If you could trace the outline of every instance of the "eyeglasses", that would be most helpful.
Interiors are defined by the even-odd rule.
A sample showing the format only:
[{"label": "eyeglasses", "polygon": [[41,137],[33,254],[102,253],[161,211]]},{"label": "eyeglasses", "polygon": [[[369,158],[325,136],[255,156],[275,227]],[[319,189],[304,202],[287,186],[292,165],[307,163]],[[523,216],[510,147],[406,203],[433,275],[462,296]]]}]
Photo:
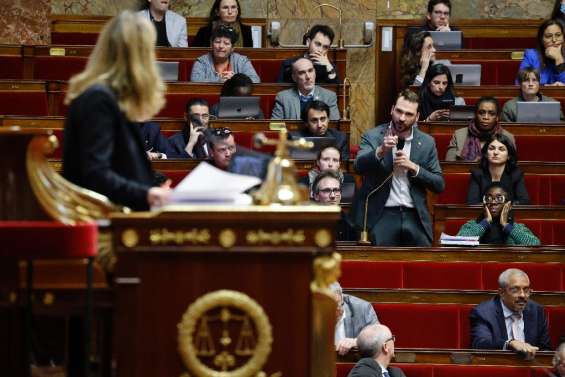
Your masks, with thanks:
[{"label": "eyeglasses", "polygon": [[494,196],[488,195],[484,195],[482,200],[483,202],[483,204],[502,204],[506,202],[506,199],[504,195],[498,195]]},{"label": "eyeglasses", "polygon": [[385,343],[392,340],[394,343],[396,339],[395,335],[392,335],[391,337],[384,342]]},{"label": "eyeglasses", "polygon": [[328,195],[332,194],[338,196],[336,195],[341,195],[341,189],[339,188],[323,188],[325,189],[321,189],[318,191],[324,194]]},{"label": "eyeglasses", "polygon": [[232,132],[230,128],[225,127],[221,127],[219,128],[212,128],[210,132],[215,136],[221,136],[223,135],[228,136],[232,134]]},{"label": "eyeglasses", "polygon": [[444,15],[442,16],[446,16],[446,17],[450,15],[450,11],[443,12],[441,11],[433,11],[433,14],[439,16]]}]

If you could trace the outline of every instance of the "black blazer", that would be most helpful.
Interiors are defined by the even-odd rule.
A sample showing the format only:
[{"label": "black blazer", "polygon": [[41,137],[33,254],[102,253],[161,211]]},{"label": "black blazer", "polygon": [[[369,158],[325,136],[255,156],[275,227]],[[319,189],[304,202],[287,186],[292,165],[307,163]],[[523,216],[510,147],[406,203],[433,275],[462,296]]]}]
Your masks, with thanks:
[{"label": "black blazer", "polygon": [[168,140],[160,131],[160,125],[154,122],[144,122],[140,124],[141,133],[144,141],[144,145],[145,151],[158,152],[163,153],[167,155],[167,157],[172,157],[173,151],[170,144]]},{"label": "black blazer", "polygon": [[[357,363],[352,369],[348,375],[348,377],[382,377],[382,371],[380,366],[374,359],[370,358],[361,358]],[[402,370],[398,368],[389,366],[387,369],[390,376],[393,377],[406,377]]]},{"label": "black blazer", "polygon": [[193,157],[189,156],[185,149],[186,145],[188,144],[188,140],[186,140],[182,131],[180,131],[171,136],[168,140],[172,150],[170,158],[189,159],[205,159],[209,157],[204,147],[205,142],[199,142],[195,144],[193,151]]},{"label": "black blazer", "polygon": [[[210,47],[210,39],[212,31],[212,25],[210,22],[209,24],[200,28],[197,33],[190,47]],[[242,24],[240,24],[241,30],[241,34],[238,38],[243,38],[243,47],[253,47],[253,42],[252,37],[251,26]]]},{"label": "black blazer", "polygon": [[[513,204],[519,204],[526,205],[530,203],[527,189],[525,185],[523,173],[519,168],[515,168],[509,175],[507,172],[503,173],[500,183],[508,192],[511,195]],[[471,170],[471,175],[469,183],[467,199],[467,204],[481,204],[483,195],[484,195],[487,187],[493,182],[489,171],[486,172],[479,168]]]},{"label": "black blazer", "polygon": [[130,122],[119,107],[114,93],[105,85],[97,84],[87,89],[78,97],[73,100],[69,108],[64,132],[63,177],[80,186],[103,194],[115,203],[127,206],[135,210],[148,210],[147,194],[152,184],[153,176],[150,163],[144,149],[144,143],[138,123]]}]

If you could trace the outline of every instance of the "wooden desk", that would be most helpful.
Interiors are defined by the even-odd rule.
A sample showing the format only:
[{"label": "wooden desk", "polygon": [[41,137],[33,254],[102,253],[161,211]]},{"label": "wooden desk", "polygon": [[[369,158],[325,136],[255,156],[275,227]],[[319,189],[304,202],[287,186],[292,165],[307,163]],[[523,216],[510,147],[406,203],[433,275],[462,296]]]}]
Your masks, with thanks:
[{"label": "wooden desk", "polygon": [[[537,135],[546,136],[560,136],[565,135],[565,123],[545,124],[519,123],[507,122],[500,122],[501,126],[506,130],[516,136],[533,136]],[[467,127],[467,122],[418,122],[418,126],[422,131],[432,135],[441,134],[452,134],[459,128]]]},{"label": "wooden desk", "polygon": [[[315,288],[319,279],[335,280],[335,269],[319,270],[320,256],[328,263],[334,246],[333,236],[340,210],[315,206],[271,208],[267,207],[184,206],[161,213],[141,213],[112,217],[114,244],[118,259],[115,276],[116,314],[117,374],[124,377],[163,376],[180,376],[189,368],[192,375],[212,375],[194,372],[202,363],[215,370],[222,364],[231,370],[254,358],[258,368],[243,375],[255,375],[258,370],[265,370],[269,376],[278,371],[284,376],[333,376],[334,346],[335,302],[331,296],[318,294]],[[251,353],[236,354],[241,345],[236,336],[246,317],[249,322],[246,335]],[[259,362],[259,352],[267,359],[266,364]],[[272,344],[265,338],[272,328]],[[227,295],[220,290],[237,291]],[[223,316],[215,317],[223,307]],[[223,364],[230,359],[235,365]],[[184,357],[179,357],[179,348]]]}]

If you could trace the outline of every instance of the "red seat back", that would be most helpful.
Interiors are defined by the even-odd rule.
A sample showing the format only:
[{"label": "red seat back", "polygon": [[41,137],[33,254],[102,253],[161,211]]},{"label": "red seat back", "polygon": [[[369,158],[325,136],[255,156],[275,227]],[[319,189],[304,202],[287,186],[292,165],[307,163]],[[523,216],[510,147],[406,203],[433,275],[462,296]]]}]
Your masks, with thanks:
[{"label": "red seat back", "polygon": [[403,262],[370,262],[362,261],[344,260],[341,265],[342,273],[340,282],[343,287],[364,288],[403,288],[403,281],[402,270]]},{"label": "red seat back", "polygon": [[46,91],[0,91],[0,115],[19,115],[42,116],[48,116],[48,97]]}]

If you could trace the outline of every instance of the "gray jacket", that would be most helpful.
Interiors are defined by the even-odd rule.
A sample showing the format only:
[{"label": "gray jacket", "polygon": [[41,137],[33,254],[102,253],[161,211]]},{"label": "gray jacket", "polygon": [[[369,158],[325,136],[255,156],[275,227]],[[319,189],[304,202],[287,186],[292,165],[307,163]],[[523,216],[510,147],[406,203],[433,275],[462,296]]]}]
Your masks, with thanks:
[{"label": "gray jacket", "polygon": [[[274,106],[272,112],[271,119],[301,119],[301,113],[300,100],[297,88],[295,87],[277,93]],[[337,97],[335,92],[329,90],[316,85],[314,89],[313,99],[321,101],[327,104],[330,109],[330,120],[340,120],[340,115],[337,103]]]},{"label": "gray jacket", "polygon": [[[211,53],[208,53],[197,58],[192,68],[191,76],[190,80],[193,82],[222,82],[220,75],[215,70]],[[239,73],[247,75],[253,83],[260,83],[260,79],[253,66],[248,58],[235,52],[230,55],[230,65],[234,74]]]},{"label": "gray jacket", "polygon": [[[410,194],[421,222],[431,243],[433,239],[432,222],[427,206],[427,189],[437,194],[443,191],[445,185],[433,137],[419,130],[417,126],[413,126],[413,138],[411,145],[410,160],[420,166],[417,176],[408,175],[410,186]],[[359,227],[363,228],[365,202],[367,195],[374,189],[383,183],[393,171],[393,158],[391,150],[380,160],[376,158],[376,150],[383,143],[385,131],[389,123],[378,125],[361,136],[360,149],[355,160],[354,167],[356,171],[364,176],[362,185],[355,198],[352,209],[354,221]],[[390,178],[383,187],[369,198],[367,217],[367,230],[371,229],[382,215],[385,204],[390,194],[391,186]]]},{"label": "gray jacket", "polygon": [[[165,14],[165,22],[166,26],[167,38],[171,47],[188,47],[187,32],[187,25],[186,18],[172,11],[167,10]],[[138,12],[142,15],[148,20],[150,20],[149,9],[145,9]]]},{"label": "gray jacket", "polygon": [[345,329],[345,336],[348,338],[355,338],[358,336],[362,329],[369,325],[375,324],[379,323],[376,313],[371,303],[351,295],[343,294],[344,309],[345,315],[344,327]]}]

